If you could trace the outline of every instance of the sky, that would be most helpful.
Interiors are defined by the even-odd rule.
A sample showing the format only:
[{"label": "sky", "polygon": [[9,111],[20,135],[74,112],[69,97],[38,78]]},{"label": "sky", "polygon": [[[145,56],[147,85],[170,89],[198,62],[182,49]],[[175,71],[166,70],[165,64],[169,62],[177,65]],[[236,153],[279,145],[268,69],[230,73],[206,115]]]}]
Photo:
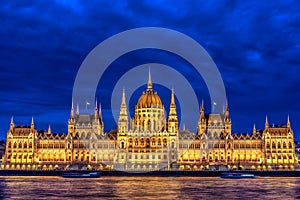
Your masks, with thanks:
[{"label": "sky", "polygon": [[[203,46],[216,64],[224,82],[232,121],[233,133],[251,133],[254,122],[258,129],[263,129],[267,114],[270,124],[285,124],[289,114],[296,139],[300,140],[300,78],[300,5],[299,1],[220,1],[216,0],[206,1],[160,1],[156,0],[146,1],[104,1],[30,0],[26,1],[2,0],[0,6],[0,139],[5,139],[12,115],[16,125],[29,125],[33,116],[36,128],[46,130],[51,123],[52,132],[67,133],[67,123],[71,106],[73,85],[78,71],[85,58],[97,45],[113,35],[131,29],[143,27],[162,27],[178,31],[192,38]],[[195,77],[185,61],[167,52],[150,49],[145,49],[127,53],[116,60],[108,68],[100,82],[102,87],[97,89],[97,97],[103,107],[103,118],[106,131],[117,128],[111,117],[110,105],[111,91],[120,77],[134,66],[156,62],[177,68],[182,65],[181,72],[190,82],[197,94],[197,98],[209,101],[207,89],[201,77]],[[167,109],[171,92],[161,85],[155,85]],[[138,88],[130,99],[129,109],[131,113],[140,94],[146,88]],[[211,110],[209,102],[204,105],[207,111]],[[145,72],[145,85],[147,82],[147,72]],[[193,131],[196,127],[187,127]]]}]

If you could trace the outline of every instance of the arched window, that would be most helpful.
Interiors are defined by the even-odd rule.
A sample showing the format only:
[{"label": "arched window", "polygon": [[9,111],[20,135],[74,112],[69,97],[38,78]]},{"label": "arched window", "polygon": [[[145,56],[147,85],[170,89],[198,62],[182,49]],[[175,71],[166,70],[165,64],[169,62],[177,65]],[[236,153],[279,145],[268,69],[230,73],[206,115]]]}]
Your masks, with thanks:
[{"label": "arched window", "polygon": [[292,149],[292,144],[293,143],[289,142],[289,149]]},{"label": "arched window", "polygon": [[22,143],[20,142],[18,146],[18,148],[22,148]]},{"label": "arched window", "polygon": [[270,144],[271,143],[267,142],[266,148],[270,148]]},{"label": "arched window", "polygon": [[8,148],[11,148],[11,142],[8,143]]},{"label": "arched window", "polygon": [[281,148],[281,143],[279,142],[278,141],[277,148]]},{"label": "arched window", "polygon": [[166,147],[167,145],[167,139],[163,139],[163,146]]},{"label": "arched window", "polygon": [[141,146],[144,146],[144,139],[142,137],[141,142]]},{"label": "arched window", "polygon": [[276,147],[275,142],[272,142],[272,149],[276,149]]},{"label": "arched window", "polygon": [[286,142],[284,142],[283,145],[283,149],[286,149],[287,147]]},{"label": "arched window", "polygon": [[121,147],[122,149],[125,148],[124,141],[121,142]]},{"label": "arched window", "polygon": [[154,138],[152,141],[152,146],[156,146],[155,145],[156,142]]},{"label": "arched window", "polygon": [[32,142],[29,142],[29,148],[32,148]]},{"label": "arched window", "polygon": [[24,148],[27,148],[27,142],[24,143]]}]

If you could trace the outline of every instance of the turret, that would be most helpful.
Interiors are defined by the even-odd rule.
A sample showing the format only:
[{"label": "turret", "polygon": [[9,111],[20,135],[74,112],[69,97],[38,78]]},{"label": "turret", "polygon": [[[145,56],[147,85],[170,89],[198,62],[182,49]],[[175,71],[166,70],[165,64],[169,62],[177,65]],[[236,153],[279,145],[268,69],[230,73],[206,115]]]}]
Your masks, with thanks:
[{"label": "turret", "polygon": [[226,134],[231,134],[231,121],[229,111],[228,101],[226,101],[225,115],[224,119],[225,131]]},{"label": "turret", "polygon": [[70,117],[68,121],[68,134],[71,134],[74,138],[75,130],[75,125],[74,110],[74,106],[73,101],[72,99],[72,104],[71,108]]},{"label": "turret", "polygon": [[225,122],[230,121],[229,110],[228,103],[226,100],[226,104],[225,115]]},{"label": "turret", "polygon": [[94,116],[96,121],[100,120],[99,119],[98,105],[97,99],[96,98],[95,105]]},{"label": "turret", "polygon": [[253,135],[255,135],[257,133],[256,126],[254,123],[253,130]]},{"label": "turret", "polygon": [[147,90],[152,90],[152,84],[151,75],[150,68],[149,66],[148,80]]},{"label": "turret", "polygon": [[270,128],[269,127],[268,117],[266,115],[265,128],[266,129]]},{"label": "turret", "polygon": [[74,119],[74,110],[73,99],[72,101],[72,105],[70,115],[70,119]]},{"label": "turret", "polygon": [[32,116],[31,124],[31,128],[33,131],[34,127],[34,118]]},{"label": "turret", "polygon": [[200,117],[198,123],[198,135],[203,135],[201,134],[205,133],[206,129],[206,124],[205,113],[204,106],[204,102],[202,99],[202,103],[200,109]]},{"label": "turret", "polygon": [[51,135],[51,128],[49,123],[47,134],[50,135]]},{"label": "turret", "polygon": [[128,131],[128,118],[127,107],[126,102],[125,91],[123,88],[122,96],[122,100],[120,108],[120,113],[118,121],[118,134],[122,134],[122,135],[127,133]]},{"label": "turret", "polygon": [[174,89],[172,89],[171,99],[170,106],[169,114],[168,119],[168,132],[171,134],[176,134],[178,131],[178,119],[176,110],[175,97],[174,93]]},{"label": "turret", "polygon": [[10,125],[10,129],[11,131],[14,127],[14,123],[13,116],[11,118]]}]

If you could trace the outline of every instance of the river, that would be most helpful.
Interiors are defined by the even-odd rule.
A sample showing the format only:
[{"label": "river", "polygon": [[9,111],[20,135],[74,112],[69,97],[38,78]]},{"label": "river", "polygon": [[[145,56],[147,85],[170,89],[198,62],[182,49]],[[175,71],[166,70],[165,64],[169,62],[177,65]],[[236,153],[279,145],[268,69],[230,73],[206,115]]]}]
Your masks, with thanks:
[{"label": "river", "polygon": [[74,179],[51,176],[43,177],[14,176],[6,177],[2,176],[0,179],[0,199],[76,199],[168,199],[224,199],[222,200],[231,199],[296,199],[300,198],[300,178],[292,177],[285,178],[273,177],[257,177],[253,179],[224,179],[217,177],[103,177],[92,179]]}]

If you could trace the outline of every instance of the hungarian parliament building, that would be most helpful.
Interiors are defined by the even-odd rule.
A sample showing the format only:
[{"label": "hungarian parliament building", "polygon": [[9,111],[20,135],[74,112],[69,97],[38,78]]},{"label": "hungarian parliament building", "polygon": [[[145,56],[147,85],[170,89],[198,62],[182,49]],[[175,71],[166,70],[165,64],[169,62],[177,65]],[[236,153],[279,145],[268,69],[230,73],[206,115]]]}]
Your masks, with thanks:
[{"label": "hungarian parliament building", "polygon": [[80,113],[78,108],[74,109],[73,102],[68,123],[68,134],[53,134],[49,125],[48,131],[36,131],[33,118],[30,126],[16,126],[12,118],[7,132],[5,153],[2,158],[1,169],[44,170],[60,170],[76,168],[80,169],[103,170],[143,171],[164,170],[216,170],[227,169],[258,170],[294,170],[298,165],[298,159],[295,153],[294,134],[288,117],[286,124],[278,126],[270,126],[266,117],[264,130],[257,130],[254,125],[252,134],[233,134],[231,128],[232,124],[228,107],[220,114],[209,114],[205,113],[203,102],[200,108],[197,134],[184,130],[179,130],[177,113],[173,89],[170,99],[170,106],[168,115],[166,117],[163,104],[158,94],[152,87],[150,72],[147,88],[141,95],[135,107],[134,117],[130,120],[126,102],[125,91],[123,90],[117,130],[105,133],[101,110],[96,103],[94,113]]}]

